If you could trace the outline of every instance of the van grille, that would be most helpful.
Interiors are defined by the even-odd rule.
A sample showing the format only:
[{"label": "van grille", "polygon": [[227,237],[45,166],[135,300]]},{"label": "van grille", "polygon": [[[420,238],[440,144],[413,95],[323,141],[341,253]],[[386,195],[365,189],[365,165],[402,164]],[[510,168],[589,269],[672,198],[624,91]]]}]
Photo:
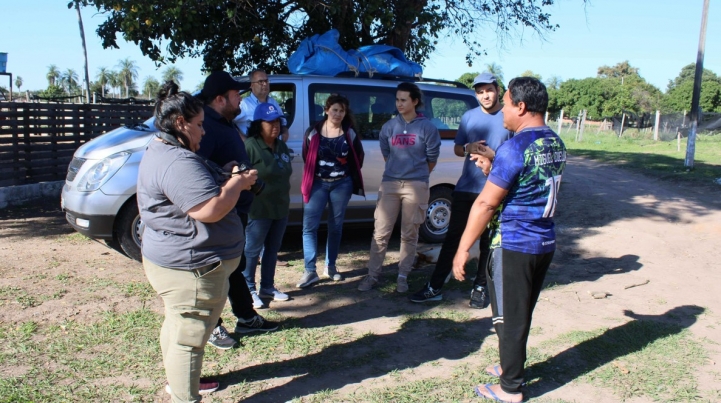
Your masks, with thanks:
[{"label": "van grille", "polygon": [[86,159],[78,158],[74,157],[70,163],[68,167],[68,173],[67,171],[66,181],[68,182],[72,182],[75,178],[78,172],[84,163],[85,163]]}]

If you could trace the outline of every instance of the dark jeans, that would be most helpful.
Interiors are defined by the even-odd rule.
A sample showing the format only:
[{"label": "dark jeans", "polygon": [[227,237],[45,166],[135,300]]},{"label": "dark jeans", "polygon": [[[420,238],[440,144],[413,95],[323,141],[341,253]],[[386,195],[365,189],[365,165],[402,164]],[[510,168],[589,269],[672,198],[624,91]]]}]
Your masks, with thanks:
[{"label": "dark jeans", "polygon": [[500,364],[502,371],[500,382],[502,390],[508,393],[519,393],[523,382],[527,343],[533,311],[541,291],[544,279],[555,252],[534,255],[497,248],[492,251],[492,255],[487,270],[492,311],[492,320],[499,339],[499,348]]},{"label": "dark jeans", "polygon": [[[463,233],[465,229],[472,206],[478,195],[473,193],[463,192],[454,192],[449,225],[448,230],[437,261],[434,271],[431,276],[430,285],[434,290],[438,290],[442,288],[448,275],[452,270],[453,259],[456,253]],[[474,282],[474,286],[486,286],[486,276],[485,274],[489,256],[490,238],[490,230],[486,229],[482,234],[479,242],[480,248],[480,255],[478,265],[478,272]]]},{"label": "dark jeans", "polygon": [[[257,314],[253,307],[253,301],[248,287],[242,272],[245,270],[246,262],[245,253],[243,253],[237,268],[229,277],[229,284],[228,299],[230,303],[233,314],[238,318],[246,321],[254,318]],[[247,214],[239,213],[243,225],[244,231],[247,226],[248,217]],[[222,325],[222,318],[219,318],[218,325]]]}]

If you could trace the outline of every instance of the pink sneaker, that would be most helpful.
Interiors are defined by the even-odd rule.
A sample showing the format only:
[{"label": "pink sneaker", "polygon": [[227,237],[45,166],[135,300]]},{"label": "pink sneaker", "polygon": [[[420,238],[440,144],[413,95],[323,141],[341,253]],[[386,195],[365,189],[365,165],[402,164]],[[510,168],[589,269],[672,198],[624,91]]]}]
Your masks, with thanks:
[{"label": "pink sneaker", "polygon": [[[211,378],[206,378],[202,377],[200,378],[199,393],[202,395],[209,394],[215,392],[219,387],[219,382],[218,382]],[[173,393],[172,392],[169,384],[166,384],[165,391],[169,394]]]}]

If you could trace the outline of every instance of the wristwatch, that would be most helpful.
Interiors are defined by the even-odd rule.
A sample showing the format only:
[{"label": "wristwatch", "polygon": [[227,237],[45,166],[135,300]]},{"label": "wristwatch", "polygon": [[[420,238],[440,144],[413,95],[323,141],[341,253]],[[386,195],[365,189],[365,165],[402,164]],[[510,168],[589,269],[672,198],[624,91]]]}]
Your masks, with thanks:
[{"label": "wristwatch", "polygon": [[469,155],[469,153],[467,149],[468,144],[464,144],[463,147],[464,157],[468,157]]}]

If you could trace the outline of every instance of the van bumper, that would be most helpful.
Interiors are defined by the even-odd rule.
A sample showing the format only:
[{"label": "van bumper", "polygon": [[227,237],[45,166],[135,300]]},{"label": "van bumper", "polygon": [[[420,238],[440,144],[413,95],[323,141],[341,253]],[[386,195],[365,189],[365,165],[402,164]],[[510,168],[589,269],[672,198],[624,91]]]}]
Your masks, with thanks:
[{"label": "van bumper", "polygon": [[95,239],[104,239],[109,240],[113,239],[113,228],[115,216],[100,216],[86,215],[65,209],[64,209],[66,220],[76,231],[87,237]]}]

